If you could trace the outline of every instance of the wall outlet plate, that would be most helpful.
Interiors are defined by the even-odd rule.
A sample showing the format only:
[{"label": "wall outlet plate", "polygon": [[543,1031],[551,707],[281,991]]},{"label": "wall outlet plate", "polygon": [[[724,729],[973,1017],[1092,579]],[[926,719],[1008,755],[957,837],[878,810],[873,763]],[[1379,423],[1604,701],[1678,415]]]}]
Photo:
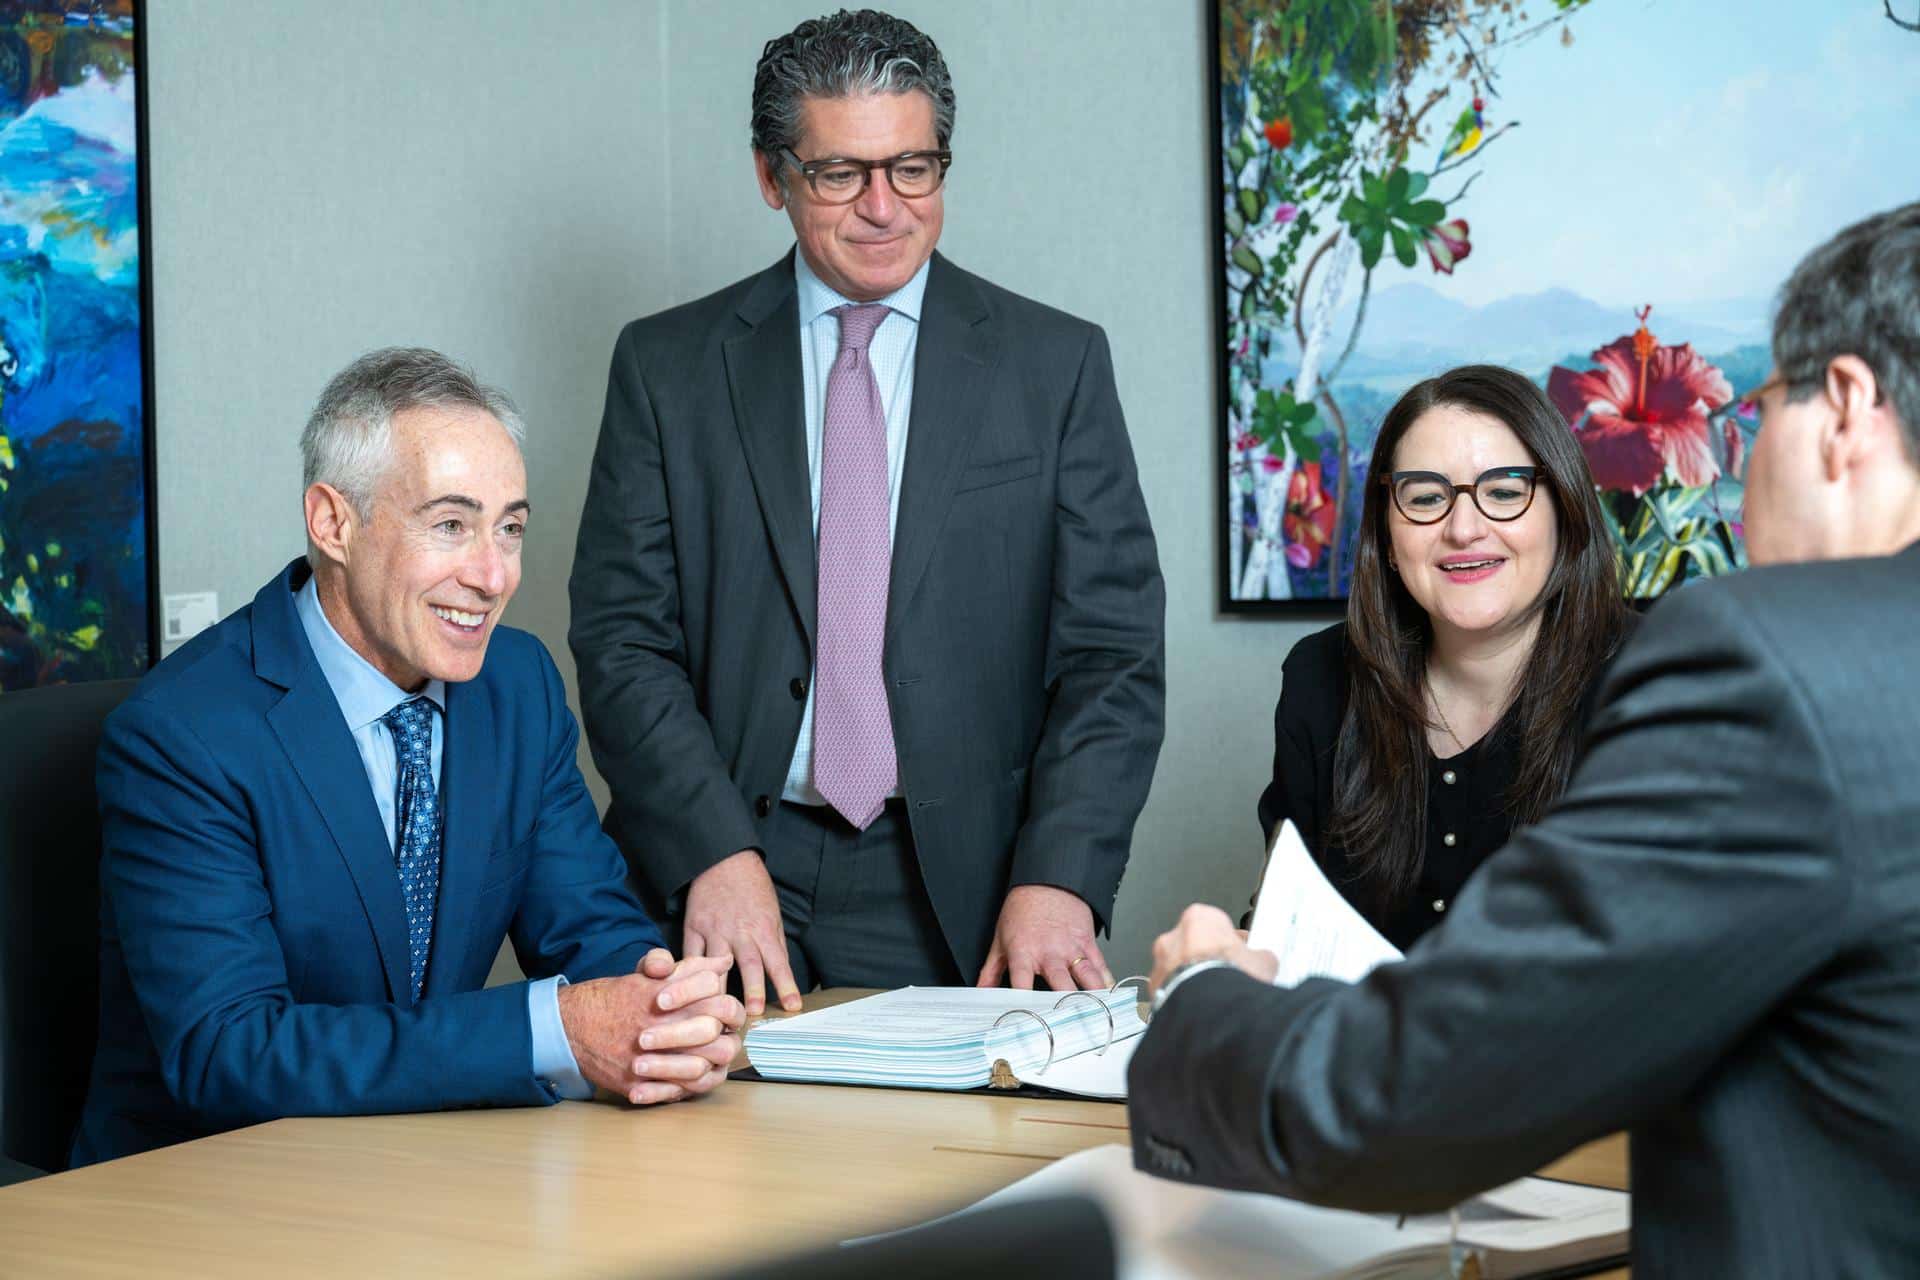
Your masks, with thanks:
[{"label": "wall outlet plate", "polygon": [[217,592],[167,594],[163,598],[162,641],[162,656],[170,654],[201,631],[217,622],[220,617]]}]

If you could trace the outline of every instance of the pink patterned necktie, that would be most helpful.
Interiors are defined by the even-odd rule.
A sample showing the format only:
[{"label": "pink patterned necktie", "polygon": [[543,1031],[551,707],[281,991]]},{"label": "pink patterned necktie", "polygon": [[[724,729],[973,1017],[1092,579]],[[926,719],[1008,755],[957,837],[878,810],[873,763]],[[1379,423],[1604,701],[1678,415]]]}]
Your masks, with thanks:
[{"label": "pink patterned necktie", "polygon": [[882,304],[837,307],[839,350],[828,379],[824,414],[818,542],[817,651],[812,755],[815,786],[824,799],[858,829],[865,830],[880,813],[897,780],[895,746],[881,663],[891,561],[890,482],[885,415],[868,353],[871,338],[890,310]]}]

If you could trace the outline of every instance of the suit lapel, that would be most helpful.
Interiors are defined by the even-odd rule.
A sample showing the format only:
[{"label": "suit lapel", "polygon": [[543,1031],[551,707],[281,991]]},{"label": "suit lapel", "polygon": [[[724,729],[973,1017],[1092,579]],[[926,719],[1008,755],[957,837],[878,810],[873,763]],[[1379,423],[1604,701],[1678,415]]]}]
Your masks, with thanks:
[{"label": "suit lapel", "polygon": [[737,312],[750,329],[722,343],[735,421],[758,501],[791,602],[811,647],[814,639],[816,604],[815,554],[805,430],[797,303],[791,254],[759,277]]},{"label": "suit lapel", "polygon": [[404,1005],[412,1004],[405,913],[393,852],[367,784],[365,767],[332,692],[309,648],[293,605],[293,587],[304,566],[297,563],[256,597],[253,616],[256,675],[287,690],[266,718],[348,868],[370,925],[393,1002]]},{"label": "suit lapel", "polygon": [[936,254],[932,260],[916,347],[915,370],[906,457],[889,588],[888,634],[896,628],[925,570],[951,504],[960,471],[983,420],[983,409],[998,349],[998,335],[983,297],[969,279]]},{"label": "suit lapel", "polygon": [[461,950],[471,933],[471,920],[490,854],[493,810],[488,798],[497,791],[487,783],[496,766],[486,746],[495,739],[491,701],[466,683],[445,685],[446,709],[443,731],[440,801],[443,818],[441,877],[425,986],[427,997],[462,991]]}]

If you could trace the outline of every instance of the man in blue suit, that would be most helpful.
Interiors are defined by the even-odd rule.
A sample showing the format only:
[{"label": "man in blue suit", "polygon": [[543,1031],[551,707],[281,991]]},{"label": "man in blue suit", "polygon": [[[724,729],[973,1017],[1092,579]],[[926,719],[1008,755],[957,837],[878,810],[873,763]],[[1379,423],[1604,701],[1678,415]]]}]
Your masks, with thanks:
[{"label": "man in blue suit", "polygon": [[[605,1088],[639,1105],[691,1097],[717,1086],[737,1049],[743,1008],[724,993],[725,962],[673,959],[625,883],[625,862],[601,828],[576,763],[577,730],[552,660],[534,637],[495,625],[520,580],[520,548],[529,515],[518,416],[507,399],[443,356],[417,349],[386,349],[359,359],[328,385],[303,435],[308,553],[263,588],[253,602],[163,662],[109,721],[98,761],[103,824],[101,1034],[73,1163],[98,1161],[277,1117],[550,1103]],[[533,982],[483,987],[504,936]]]}]

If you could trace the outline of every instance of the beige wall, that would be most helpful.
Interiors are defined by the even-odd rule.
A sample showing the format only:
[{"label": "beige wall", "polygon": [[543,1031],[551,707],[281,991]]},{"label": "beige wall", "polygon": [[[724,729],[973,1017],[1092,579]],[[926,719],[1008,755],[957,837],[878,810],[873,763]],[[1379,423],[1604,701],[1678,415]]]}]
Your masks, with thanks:
[{"label": "beige wall", "polygon": [[[231,611],[299,549],[297,429],[325,378],[363,348],[390,342],[431,344],[462,356],[514,393],[527,413],[535,520],[523,587],[508,619],[541,634],[567,673],[565,583],[614,333],[625,320],[720,287],[782,254],[791,236],[755,192],[746,140],[751,69],[765,39],[830,6],[786,0],[585,0],[560,8],[490,0],[335,1],[263,7],[238,0],[176,0],[149,8],[162,590],[216,590]],[[1168,584],[1169,728],[1160,768],[1122,890],[1111,961],[1137,969],[1155,932],[1189,899],[1241,904],[1259,857],[1253,806],[1267,773],[1280,659],[1307,626],[1218,617],[1205,5],[1164,0],[911,0],[894,8],[938,39],[954,71],[959,107],[943,250],[965,267],[1106,326]]]}]

